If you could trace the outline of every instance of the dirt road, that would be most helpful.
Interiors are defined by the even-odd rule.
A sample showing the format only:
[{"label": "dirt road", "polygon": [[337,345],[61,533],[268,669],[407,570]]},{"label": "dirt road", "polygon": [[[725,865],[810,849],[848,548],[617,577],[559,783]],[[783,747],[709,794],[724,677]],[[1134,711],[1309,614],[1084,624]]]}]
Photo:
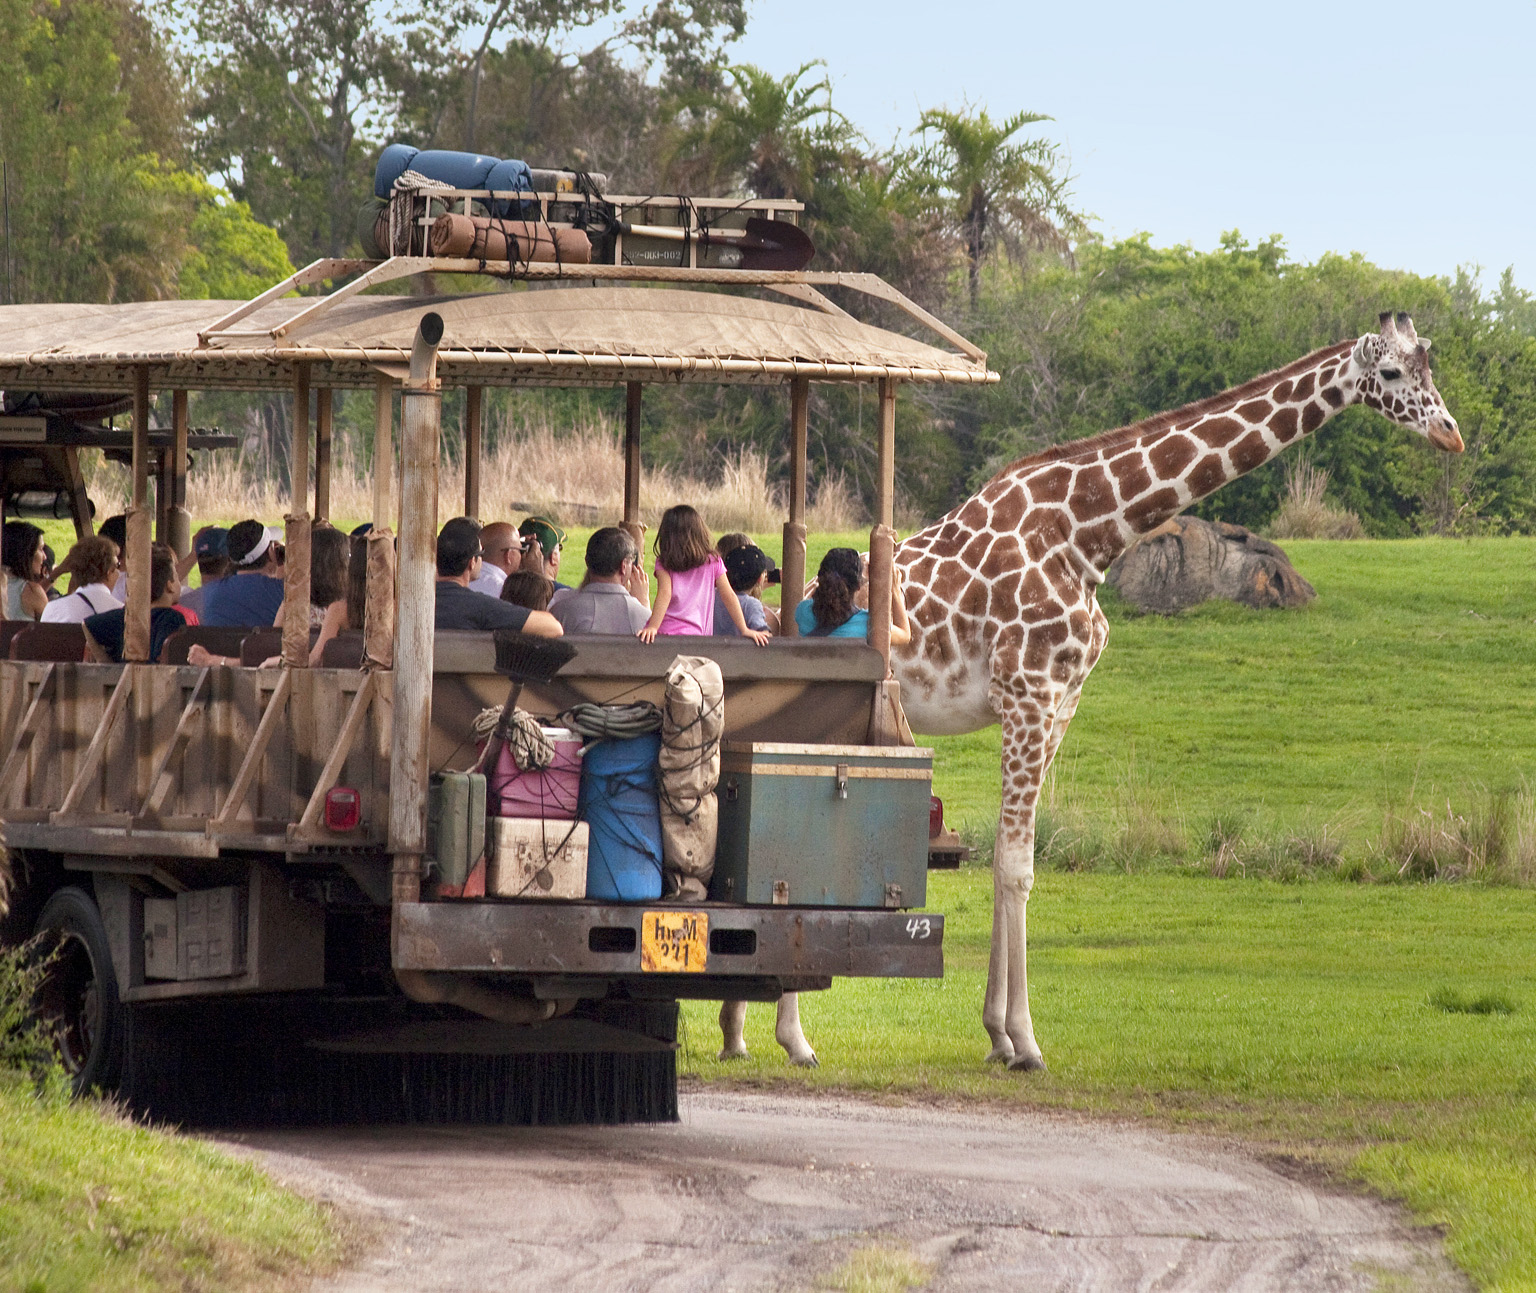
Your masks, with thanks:
[{"label": "dirt road", "polygon": [[954,1112],[922,1108],[889,1108],[836,1098],[699,1092],[684,1095],[679,1125],[556,1129],[357,1129],[260,1133],[240,1138],[281,1180],[384,1220],[384,1241],[353,1270],[317,1286],[332,1293],[470,1290],[738,1290],[815,1288],[860,1248],[901,1248],[931,1266],[931,1290],[1014,1289],[1465,1289],[1432,1233],[1411,1229],[1395,1206],[1294,1180],[1214,1141],[1036,1113]]}]

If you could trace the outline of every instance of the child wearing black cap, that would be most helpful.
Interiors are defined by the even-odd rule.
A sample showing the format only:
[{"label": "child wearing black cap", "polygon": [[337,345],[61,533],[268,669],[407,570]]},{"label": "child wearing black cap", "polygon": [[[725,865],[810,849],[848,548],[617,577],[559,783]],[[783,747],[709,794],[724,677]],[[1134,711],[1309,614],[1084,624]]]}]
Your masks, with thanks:
[{"label": "child wearing black cap", "polygon": [[[745,544],[733,548],[725,554],[724,561],[727,577],[739,602],[748,628],[777,634],[779,630],[778,615],[763,603],[761,596],[767,585],[778,581],[779,573],[771,558],[755,545]],[[723,636],[740,636],[729,616],[717,602],[714,633]]]}]

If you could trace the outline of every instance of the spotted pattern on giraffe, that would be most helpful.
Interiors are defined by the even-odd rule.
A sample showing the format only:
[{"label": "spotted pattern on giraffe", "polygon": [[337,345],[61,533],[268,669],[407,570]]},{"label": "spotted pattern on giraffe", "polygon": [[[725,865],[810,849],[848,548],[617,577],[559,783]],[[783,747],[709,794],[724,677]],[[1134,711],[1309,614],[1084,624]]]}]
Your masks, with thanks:
[{"label": "spotted pattern on giraffe", "polygon": [[1270,429],[1282,444],[1286,444],[1298,434],[1298,417],[1297,410],[1291,406],[1278,409],[1269,421]]},{"label": "spotted pattern on giraffe", "polygon": [[1162,481],[1177,479],[1199,454],[1200,449],[1194,441],[1182,434],[1168,437],[1149,451],[1148,457],[1151,468]]}]

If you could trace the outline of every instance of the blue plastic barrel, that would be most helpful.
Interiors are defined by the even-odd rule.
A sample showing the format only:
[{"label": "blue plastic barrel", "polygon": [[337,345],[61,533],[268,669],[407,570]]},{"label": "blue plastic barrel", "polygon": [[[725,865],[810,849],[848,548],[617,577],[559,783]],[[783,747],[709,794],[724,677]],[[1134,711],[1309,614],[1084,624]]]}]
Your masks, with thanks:
[{"label": "blue plastic barrel", "polygon": [[656,775],[661,736],[654,733],[626,740],[600,742],[589,749],[582,764],[578,816],[589,823],[589,847],[586,897],[619,902],[653,900],[661,897],[663,853]]},{"label": "blue plastic barrel", "polygon": [[374,184],[374,193],[377,198],[388,200],[395,182],[411,165],[419,150],[408,144],[396,143],[388,146],[383,150],[376,166]]}]

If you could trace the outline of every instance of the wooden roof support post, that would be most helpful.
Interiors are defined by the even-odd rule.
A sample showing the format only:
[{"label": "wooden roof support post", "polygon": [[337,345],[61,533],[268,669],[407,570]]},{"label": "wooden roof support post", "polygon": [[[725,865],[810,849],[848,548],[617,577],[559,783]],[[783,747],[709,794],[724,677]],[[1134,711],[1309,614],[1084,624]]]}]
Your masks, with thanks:
[{"label": "wooden roof support post", "polygon": [[464,515],[481,520],[480,505],[483,434],[483,386],[466,387],[463,438],[464,472]]},{"label": "wooden roof support post", "polygon": [[328,388],[319,388],[316,393],[315,456],[314,486],[315,492],[314,522],[328,522],[332,475],[332,455],[334,392]]},{"label": "wooden roof support post", "polygon": [[622,526],[630,535],[643,557],[644,549],[644,531],[641,522],[640,492],[642,473],[640,442],[643,393],[643,383],[629,381],[626,385],[623,513]]},{"label": "wooden roof support post", "polygon": [[148,365],[136,365],[134,371],[132,447],[131,468],[132,477],[131,502],[127,517],[127,563],[128,582],[123,653],[125,661],[147,662],[150,648],[151,592],[151,538],[152,518],[148,508],[148,497],[150,390]]},{"label": "wooden roof support post", "polygon": [[796,377],[791,384],[790,490],[788,519],[783,528],[783,557],[782,561],[780,631],[783,636],[799,636],[794,613],[804,594],[807,570],[807,530],[806,521],[807,473],[808,378]]},{"label": "wooden roof support post", "polygon": [[380,373],[376,379],[375,433],[374,437],[372,527],[369,532],[364,621],[364,670],[390,670],[394,657],[395,615],[395,562],[392,477],[394,464],[393,409],[394,381],[386,375]]},{"label": "wooden roof support post", "polygon": [[189,418],[187,390],[176,390],[172,397],[172,417],[173,443],[168,451],[170,458],[169,487],[165,510],[167,520],[165,540],[180,558],[188,556],[191,550],[191,535],[190,514],[186,506],[187,488]]},{"label": "wooden roof support post", "polygon": [[879,400],[878,461],[876,487],[876,520],[870,536],[869,607],[870,620],[869,641],[884,657],[888,671],[890,658],[891,591],[894,574],[894,482],[896,381],[886,377],[879,382]]},{"label": "wooden roof support post", "polygon": [[642,471],[641,456],[641,426],[643,391],[643,382],[628,382],[626,386],[623,516],[624,524],[638,526],[641,520],[640,509],[640,498]]},{"label": "wooden roof support post", "polygon": [[422,314],[402,395],[401,506],[398,585],[398,629],[395,646],[390,762],[389,850],[393,856],[392,891],[394,907],[419,900],[426,835],[434,648],[437,507],[440,445],[440,384],[436,374],[437,347],[443,336],[443,320],[437,313]]},{"label": "wooden roof support post", "polygon": [[306,668],[309,662],[310,535],[311,523],[307,510],[310,420],[310,370],[307,361],[295,364],[294,384],[293,433],[290,454],[290,512],[285,518],[285,558],[282,660],[285,667]]}]

